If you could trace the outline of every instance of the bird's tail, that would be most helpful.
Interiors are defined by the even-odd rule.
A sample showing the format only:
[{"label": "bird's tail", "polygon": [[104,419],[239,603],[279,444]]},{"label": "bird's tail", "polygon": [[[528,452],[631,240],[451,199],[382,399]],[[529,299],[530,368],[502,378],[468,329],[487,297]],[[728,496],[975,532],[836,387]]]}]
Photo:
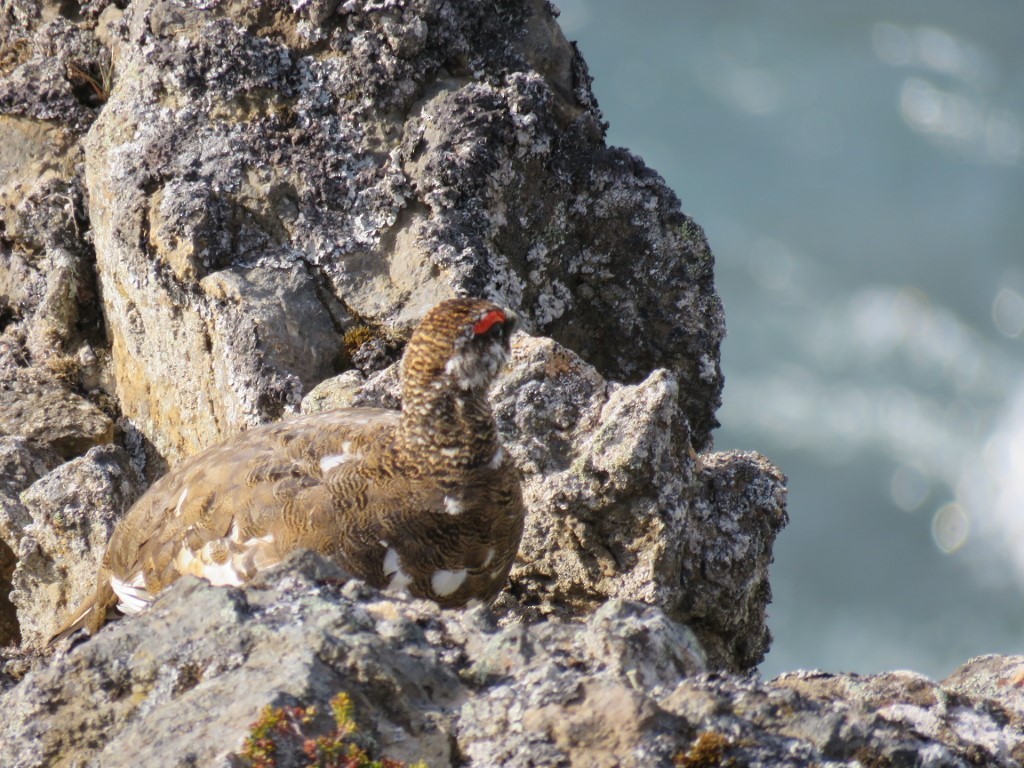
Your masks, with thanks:
[{"label": "bird's tail", "polygon": [[72,635],[81,629],[85,628],[94,622],[90,621],[93,613],[97,608],[96,593],[89,596],[67,620],[62,627],[47,640],[47,645],[52,645],[57,642]]}]

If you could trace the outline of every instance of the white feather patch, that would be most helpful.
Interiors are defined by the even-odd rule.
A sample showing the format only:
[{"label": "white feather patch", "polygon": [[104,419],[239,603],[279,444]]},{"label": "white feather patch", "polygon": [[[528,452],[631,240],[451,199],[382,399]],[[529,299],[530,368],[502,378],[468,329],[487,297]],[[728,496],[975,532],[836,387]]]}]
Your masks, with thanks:
[{"label": "white feather patch", "polygon": [[490,460],[487,466],[492,469],[496,469],[500,467],[504,461],[505,453],[502,447],[499,446]]},{"label": "white feather patch", "polygon": [[495,549],[492,547],[487,550],[486,556],[481,566],[483,568],[487,567],[493,560],[495,553]]},{"label": "white feather patch", "polygon": [[322,457],[319,462],[321,473],[326,473],[331,469],[342,464],[353,460],[357,458],[357,454],[346,452],[344,453],[329,455]]},{"label": "white feather patch", "polygon": [[240,586],[255,575],[257,571],[265,569],[280,561],[279,555],[269,547],[275,542],[272,534],[241,540],[242,533],[237,521],[234,521],[227,537],[207,542],[197,553],[186,546],[180,546],[175,557],[175,567],[181,575],[192,575],[205,579],[215,586]]},{"label": "white feather patch", "polygon": [[461,500],[456,497],[446,495],[444,498],[444,507],[446,512],[450,515],[456,516],[460,514],[465,510]]},{"label": "white feather patch", "polygon": [[182,489],[182,491],[176,505],[174,513],[176,517],[180,516],[182,512],[184,502],[185,502],[188,492],[188,488]]},{"label": "white feather patch", "polygon": [[241,586],[245,581],[236,569],[233,561],[229,560],[227,562],[217,565],[204,565],[202,569],[202,577],[209,581],[213,586]]},{"label": "white feather patch", "polygon": [[467,572],[464,568],[456,571],[442,570],[435,571],[431,578],[431,586],[434,593],[441,597],[445,597],[452,594],[462,585],[466,578]]},{"label": "white feather patch", "polygon": [[139,613],[150,605],[155,598],[146,590],[143,573],[139,572],[132,577],[129,581],[125,582],[112,575],[110,582],[112,588],[119,600],[117,607],[122,613],[128,614]]},{"label": "white feather patch", "polygon": [[198,569],[201,567],[199,560],[188,546],[180,546],[175,555],[175,569],[182,575],[188,574],[197,576],[201,575]]},{"label": "white feather patch", "polygon": [[383,564],[383,571],[385,578],[389,578],[388,590],[402,590],[412,583],[412,578],[402,570],[400,556],[395,548],[389,547],[385,554]]}]

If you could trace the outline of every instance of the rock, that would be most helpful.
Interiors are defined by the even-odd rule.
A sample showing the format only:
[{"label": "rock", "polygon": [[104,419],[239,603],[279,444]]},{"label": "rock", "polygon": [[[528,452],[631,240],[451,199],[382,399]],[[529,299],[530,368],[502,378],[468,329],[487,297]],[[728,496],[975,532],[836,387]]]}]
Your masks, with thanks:
[{"label": "rock", "polygon": [[[661,682],[700,667],[674,640],[684,630],[657,616],[657,609],[615,604],[593,620],[595,638],[583,645],[584,625],[495,628],[483,611],[443,612],[432,604],[382,596],[355,583],[338,592],[339,569],[306,553],[275,574],[242,590],[213,588],[192,578],[180,581],[145,615],[118,623],[44,669],[33,671],[2,700],[6,716],[0,730],[7,761],[20,766],[48,765],[57,758],[111,766],[140,764],[162,756],[162,764],[231,765],[251,725],[264,705],[297,702],[327,710],[326,701],[341,689],[352,695],[358,718],[382,755],[410,761],[424,759],[432,766],[452,765],[458,753],[474,747],[475,737],[467,730],[478,717],[473,708],[491,710],[519,697],[526,712],[572,699],[583,681],[609,695],[629,689],[646,674]],[[607,649],[621,650],[625,641],[632,653],[626,662],[604,669]],[[181,722],[189,722],[189,747],[179,752]],[[574,659],[575,669],[563,670],[560,658]],[[669,660],[661,656],[667,646],[673,651]],[[543,730],[530,727],[536,738]]]},{"label": "rock", "polygon": [[363,377],[358,371],[348,371],[340,375],[326,380],[318,385],[307,395],[303,398],[300,408],[300,413],[315,413],[340,408],[353,407],[354,398],[365,381]]},{"label": "rock", "polygon": [[62,460],[59,455],[49,448],[21,437],[0,437],[0,489],[16,494],[27,488],[38,479],[59,465]]},{"label": "rock", "polygon": [[[178,3],[174,0],[66,4],[45,0],[0,0],[0,480],[0,645],[0,708],[0,765],[245,765],[245,741],[265,706],[317,707],[302,738],[330,732],[329,702],[342,690],[352,698],[359,744],[373,754],[437,766],[1020,765],[1024,760],[1024,657],[981,657],[939,683],[905,672],[866,676],[797,672],[766,683],[750,673],[771,642],[765,622],[772,545],[785,520],[785,478],[757,453],[709,453],[722,384],[718,353],[725,328],[707,242],[659,176],[625,150],[608,148],[586,66],[543,0],[510,0],[499,7],[463,0]],[[509,589],[493,608],[453,612],[348,582],[337,566],[305,552],[240,590],[183,579],[141,615],[124,619],[52,659],[35,648],[90,589],[110,529],[150,474],[247,425],[303,411],[364,404],[398,407],[397,359],[412,322],[435,300],[464,293],[490,296],[517,311],[524,321],[512,364],[491,392],[503,439],[523,473],[530,519]]]},{"label": "rock", "polygon": [[[499,9],[466,0],[181,3],[171,0],[69,4],[40,0],[0,0],[0,382],[0,602],[0,644],[0,689],[0,765],[243,765],[244,740],[265,706],[317,706],[308,736],[330,732],[329,702],[340,690],[350,694],[362,745],[374,755],[443,765],[774,765],[836,762],[1003,765],[1020,754],[1019,662],[1004,658],[977,660],[942,685],[898,673],[866,679],[797,675],[767,684],[749,675],[771,642],[765,622],[772,545],[785,520],[785,478],[757,453],[709,453],[722,384],[718,352],[725,328],[707,242],[662,179],[626,150],[609,148],[585,64],[543,0],[510,0]],[[365,404],[399,406],[397,361],[410,327],[428,306],[453,294],[487,295],[513,308],[524,320],[512,363],[491,392],[503,439],[522,471],[530,519],[509,589],[493,608],[455,613],[350,583],[334,565],[305,553],[243,589],[222,589],[185,578],[145,611],[50,659],[37,646],[92,588],[96,567],[113,524],[165,461],[173,463],[236,430],[295,412]]]},{"label": "rock", "polygon": [[[771,598],[769,571],[775,538],[787,522],[785,476],[763,456],[750,452],[729,451],[700,456],[702,486],[690,504],[680,558],[680,582],[676,589],[679,602],[673,616],[691,626],[706,645],[709,658],[720,661],[714,665],[737,670],[746,670],[761,662],[770,647],[771,635],[765,617]],[[665,567],[662,578],[668,578],[672,571]]]},{"label": "rock", "polygon": [[114,423],[101,410],[88,401],[65,388],[49,377],[26,370],[17,370],[6,376],[0,369],[0,436],[20,437],[45,446],[66,459],[80,455],[93,446],[111,443],[114,435]]},{"label": "rock", "polygon": [[32,8],[30,3],[7,3],[8,9],[18,21],[11,30],[13,37],[3,49],[9,55],[0,68],[0,194],[0,220],[5,236],[0,243],[0,307],[23,319],[34,317],[28,328],[28,346],[37,363],[63,352],[80,330],[74,327],[79,320],[96,316],[95,277],[92,270],[92,251],[82,237],[88,226],[85,213],[81,138],[90,126],[103,99],[95,90],[102,88],[103,71],[109,71],[109,55],[88,28],[53,13],[54,9]]},{"label": "rock", "polygon": [[[614,598],[585,621],[497,625],[487,610],[443,611],[431,603],[383,594],[346,578],[334,565],[310,553],[301,553],[244,588],[217,588],[189,577],[175,584],[147,612],[113,623],[93,638],[27,674],[18,686],[0,695],[2,764],[30,768],[55,764],[240,766],[244,743],[265,706],[316,706],[319,713],[305,728],[308,738],[328,730],[328,700],[341,691],[350,696],[361,742],[372,755],[443,766],[666,766],[742,765],[757,766],[856,765],[1017,766],[1024,751],[1019,681],[1024,672],[1024,657],[986,657],[972,661],[941,685],[911,673],[864,676],[798,673],[767,683],[752,676],[706,674],[694,636],[657,608]],[[287,753],[278,753],[279,765],[289,765]]]},{"label": "rock", "polygon": [[770,598],[768,572],[774,539],[785,523],[785,478],[761,456],[738,453],[712,454],[697,458],[690,441],[690,429],[677,395],[678,384],[672,373],[660,369],[638,384],[625,386],[605,381],[594,368],[553,340],[515,336],[512,364],[491,391],[502,439],[523,472],[528,515],[520,557],[512,573],[512,590],[529,616],[581,617],[594,612],[611,597],[657,605],[675,620],[695,628],[707,651],[711,668],[748,669],[761,661],[770,644],[764,613]]},{"label": "rock", "polygon": [[14,542],[6,542],[18,557],[11,580],[13,588],[9,597],[16,609],[21,639],[26,646],[39,646],[62,622],[67,613],[77,607],[95,587],[95,576],[113,526],[140,493],[140,483],[124,451],[114,446],[92,448],[85,456],[69,461],[34,483],[21,497],[24,509],[31,517],[31,522],[15,533]]},{"label": "rock", "polygon": [[15,606],[10,601],[11,583],[17,559],[15,554],[24,529],[31,521],[31,515],[21,502],[19,493],[61,463],[60,457],[48,448],[33,443],[23,438],[0,437],[0,647],[21,641]]},{"label": "rock", "polygon": [[956,694],[967,702],[972,702],[987,699],[1003,699],[1015,723],[1024,726],[1024,663],[1017,656],[1005,657],[994,655],[987,655],[974,658],[963,665],[945,680],[942,685],[946,690]]},{"label": "rock", "polygon": [[7,115],[18,115],[41,120],[50,120],[79,135],[85,132],[95,117],[94,109],[102,103],[102,89],[104,76],[109,68],[109,56],[86,25],[80,25],[43,7],[36,20],[24,22],[21,29],[11,29],[12,37],[6,47],[7,58],[0,83],[0,111]]},{"label": "rock", "polygon": [[[87,10],[78,24],[62,16],[60,4],[13,0],[3,3],[0,44],[0,230],[0,377],[7,383],[24,375],[33,386],[48,378],[56,381],[44,384],[58,400],[46,405],[57,407],[63,398],[70,411],[83,410],[78,396],[102,388],[111,394],[94,265],[85,201],[82,141],[105,98],[103,87],[110,73],[110,54],[93,34]],[[72,456],[85,451],[94,441],[73,448]],[[4,434],[21,434],[0,421]],[[10,372],[24,368],[17,377]]]},{"label": "rock", "polygon": [[30,520],[29,513],[20,502],[17,496],[6,490],[0,489],[0,647],[17,644],[22,641],[15,607],[10,599],[13,575],[17,561],[16,548],[11,544],[15,539],[14,532],[23,530]]},{"label": "rock", "polygon": [[519,310],[527,324],[582,354],[607,376],[636,382],[664,366],[684,385],[675,390],[698,448],[707,446],[721,387],[717,350],[724,328],[706,242],[662,180],[625,151],[608,149],[584,64],[540,0],[521,0],[497,15],[474,3],[306,4],[282,10],[271,0],[199,10],[163,0],[131,3],[112,45],[114,79],[108,100],[84,142],[89,209],[120,406],[147,438],[173,462],[239,429],[295,410],[304,391],[335,371],[338,335],[362,323],[398,337],[436,300],[457,293],[486,294]]},{"label": "rock", "polygon": [[[783,675],[747,700],[752,721],[774,729],[785,738],[809,742],[821,757],[838,761],[860,760],[861,764],[1012,767],[1020,765],[1024,754],[1024,713],[1019,687],[1024,677],[1024,656],[1004,657],[989,656],[970,661],[941,685],[913,672],[901,671],[868,676],[802,672]],[[983,694],[967,697],[960,690],[965,684]],[[989,682],[996,675],[1006,681],[1002,687],[991,686]],[[803,716],[790,717],[787,708],[800,707]]]}]

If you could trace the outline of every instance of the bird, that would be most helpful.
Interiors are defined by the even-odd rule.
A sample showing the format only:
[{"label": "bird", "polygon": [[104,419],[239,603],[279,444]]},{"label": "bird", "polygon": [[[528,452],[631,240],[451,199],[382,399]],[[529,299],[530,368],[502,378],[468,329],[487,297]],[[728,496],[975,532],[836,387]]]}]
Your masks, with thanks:
[{"label": "bird", "polygon": [[504,587],[523,533],[525,512],[518,470],[500,440],[486,392],[510,357],[510,337],[518,322],[515,313],[487,300],[457,297],[440,302],[425,314],[408,342],[400,364],[401,409],[345,408],[292,418],[247,430],[186,460],[152,485],[115,526],[98,570],[95,589],[49,640],[51,644],[83,630],[93,636],[111,615],[137,613],[148,607],[164,589],[186,574],[201,577],[216,585],[239,586],[301,548],[311,549],[337,562],[346,572],[374,586],[434,600],[443,607],[462,607],[472,600],[489,601]]}]

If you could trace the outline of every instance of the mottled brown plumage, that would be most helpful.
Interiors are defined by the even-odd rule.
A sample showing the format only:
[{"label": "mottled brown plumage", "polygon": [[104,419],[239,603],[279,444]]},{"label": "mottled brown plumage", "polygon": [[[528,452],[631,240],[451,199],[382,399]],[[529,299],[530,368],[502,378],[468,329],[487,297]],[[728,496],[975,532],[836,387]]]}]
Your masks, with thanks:
[{"label": "mottled brown plumage", "polygon": [[439,304],[426,315],[410,341],[402,361],[403,410],[347,409],[300,417],[246,431],[186,461],[155,483],[115,528],[99,571],[96,591],[52,638],[62,638],[81,628],[96,632],[115,603],[124,613],[142,610],[167,586],[186,573],[201,576],[216,584],[240,584],[299,548],[309,548],[335,559],[349,572],[379,587],[402,588],[446,606],[459,606],[474,598],[489,600],[504,586],[523,531],[523,505],[517,472],[499,442],[485,391],[507,359],[514,315],[496,305],[476,299],[455,299]]}]

